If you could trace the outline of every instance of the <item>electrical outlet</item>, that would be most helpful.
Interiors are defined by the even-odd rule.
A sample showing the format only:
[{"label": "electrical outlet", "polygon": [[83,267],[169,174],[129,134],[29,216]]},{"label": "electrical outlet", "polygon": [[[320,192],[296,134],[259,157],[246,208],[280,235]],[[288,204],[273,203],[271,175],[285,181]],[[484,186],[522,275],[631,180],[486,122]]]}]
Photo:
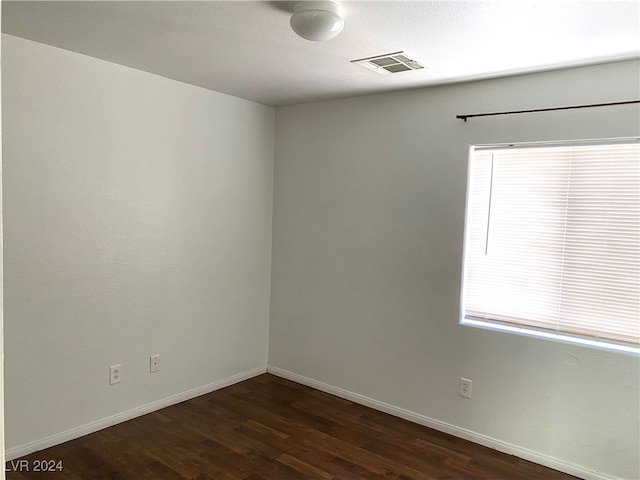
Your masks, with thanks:
[{"label": "electrical outlet", "polygon": [[154,373],[159,372],[160,368],[160,354],[150,355],[150,373]]},{"label": "electrical outlet", "polygon": [[109,384],[111,385],[122,382],[121,381],[121,370],[122,366],[123,365],[119,364],[117,365],[111,366],[109,370],[110,375],[109,378]]},{"label": "electrical outlet", "polygon": [[466,398],[470,399],[471,397],[472,385],[472,380],[461,378],[460,380],[459,391],[459,395]]}]

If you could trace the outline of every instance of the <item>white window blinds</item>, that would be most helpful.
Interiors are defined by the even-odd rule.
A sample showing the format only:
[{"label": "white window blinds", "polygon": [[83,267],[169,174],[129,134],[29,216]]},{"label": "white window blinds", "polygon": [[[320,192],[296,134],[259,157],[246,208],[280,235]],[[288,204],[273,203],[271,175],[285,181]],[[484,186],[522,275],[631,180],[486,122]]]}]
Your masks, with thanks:
[{"label": "white window blinds", "polygon": [[465,319],[491,321],[636,344],[640,342],[640,144],[636,142],[581,145],[557,145],[502,148],[474,148],[471,152],[466,226],[463,313]]}]

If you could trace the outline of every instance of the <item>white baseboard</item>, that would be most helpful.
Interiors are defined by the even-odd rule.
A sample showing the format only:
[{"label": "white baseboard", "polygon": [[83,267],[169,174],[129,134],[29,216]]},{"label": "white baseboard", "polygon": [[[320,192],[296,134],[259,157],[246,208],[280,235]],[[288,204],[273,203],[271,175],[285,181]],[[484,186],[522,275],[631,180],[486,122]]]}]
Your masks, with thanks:
[{"label": "white baseboard", "polygon": [[266,372],[267,367],[264,366],[249,370],[185,392],[170,396],[154,402],[78,427],[29,443],[8,449],[5,453],[6,461],[12,460],[95,432],[103,429],[164,408],[217,390],[251,378]]},{"label": "white baseboard", "polygon": [[587,470],[582,467],[481,434],[398,407],[337,387],[273,366],[255,368],[221,380],[181,393],[78,427],[32,442],[5,450],[5,460],[9,461],[89,434],[120,423],[246,380],[266,372],[372,408],[421,425],[465,439],[496,450],[588,480],[612,480],[611,476],[606,476],[595,471]]},{"label": "white baseboard", "polygon": [[273,366],[268,366],[267,372],[292,381],[372,408],[415,423],[429,427],[434,429],[493,449],[508,454],[587,480],[612,480],[612,478],[595,471],[587,470],[577,465],[567,462],[515,445],[441,421],[398,407],[337,387]]}]

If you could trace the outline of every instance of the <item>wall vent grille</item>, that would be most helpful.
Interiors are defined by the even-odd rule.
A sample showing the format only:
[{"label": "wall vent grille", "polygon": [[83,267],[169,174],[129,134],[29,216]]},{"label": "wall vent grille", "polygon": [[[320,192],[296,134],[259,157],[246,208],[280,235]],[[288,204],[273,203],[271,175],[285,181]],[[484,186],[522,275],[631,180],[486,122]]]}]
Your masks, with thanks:
[{"label": "wall vent grille", "polygon": [[408,56],[403,51],[391,53],[377,56],[354,60],[352,62],[376,73],[384,75],[422,69],[426,67]]}]

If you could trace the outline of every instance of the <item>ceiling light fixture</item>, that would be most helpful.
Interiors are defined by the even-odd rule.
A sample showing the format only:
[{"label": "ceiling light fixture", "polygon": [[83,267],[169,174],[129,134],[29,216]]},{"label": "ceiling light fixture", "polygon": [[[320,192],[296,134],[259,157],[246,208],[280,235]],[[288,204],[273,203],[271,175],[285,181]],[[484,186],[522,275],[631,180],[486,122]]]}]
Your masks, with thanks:
[{"label": "ceiling light fixture", "polygon": [[301,37],[308,40],[315,41],[325,41],[333,38],[342,32],[345,23],[341,17],[338,5],[329,1],[300,1],[294,7],[294,13],[290,19],[290,25],[293,31]]}]

